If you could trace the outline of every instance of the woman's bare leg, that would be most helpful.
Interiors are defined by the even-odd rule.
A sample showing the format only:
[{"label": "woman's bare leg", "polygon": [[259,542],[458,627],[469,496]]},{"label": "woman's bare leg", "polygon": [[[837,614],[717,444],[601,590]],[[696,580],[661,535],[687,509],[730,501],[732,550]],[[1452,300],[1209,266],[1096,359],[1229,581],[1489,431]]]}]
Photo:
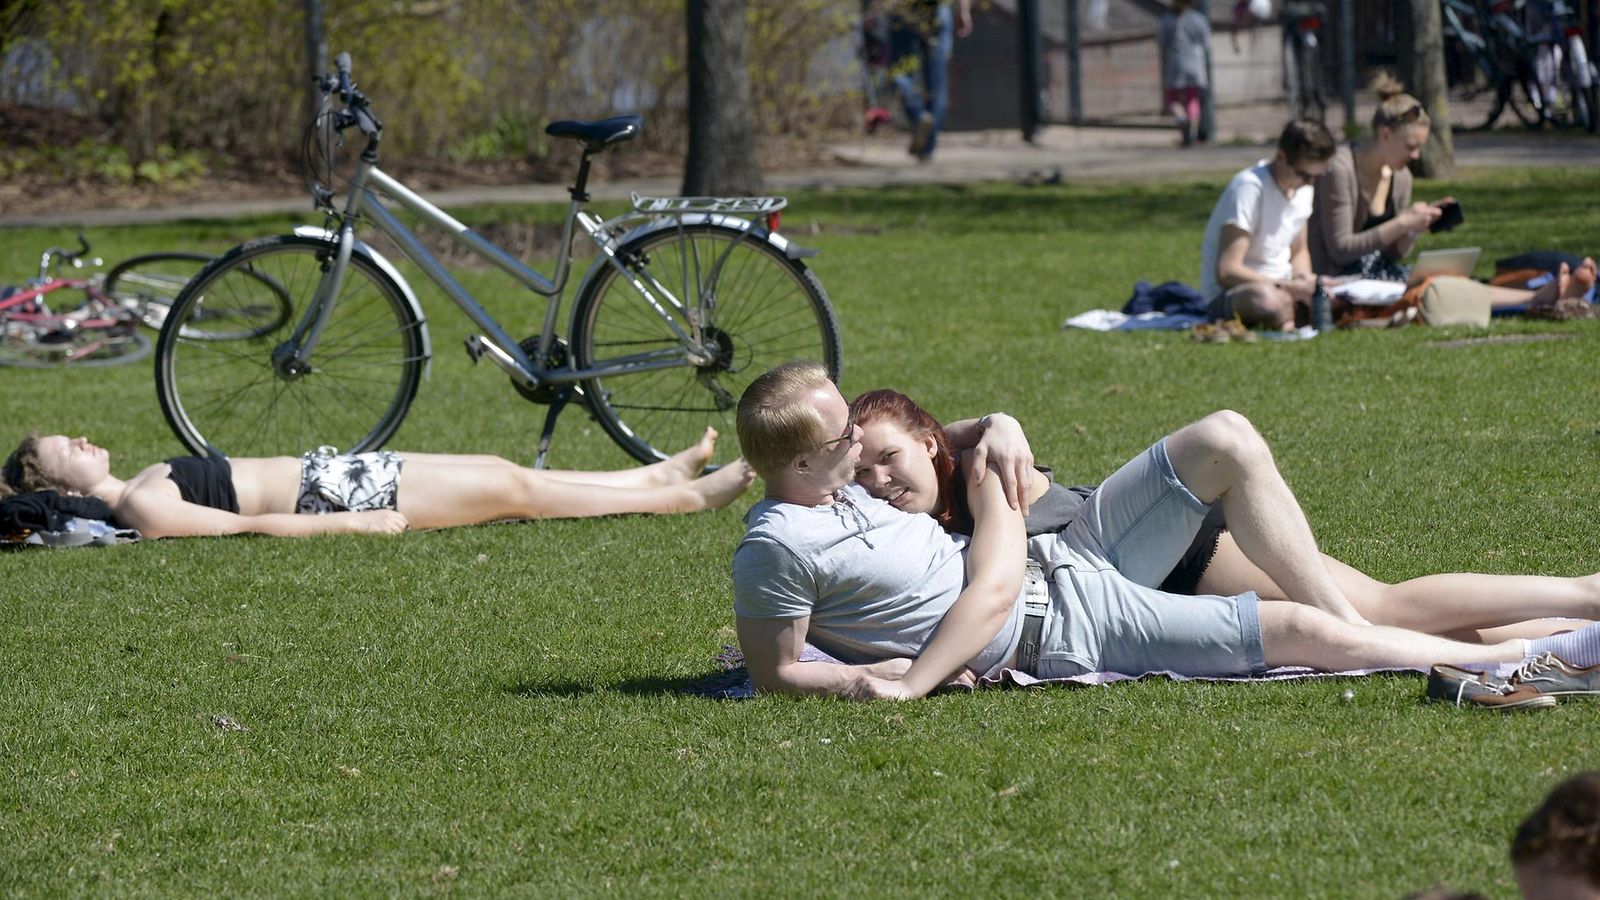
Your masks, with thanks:
[{"label": "woman's bare leg", "polygon": [[423,455],[407,456],[398,488],[398,510],[406,516],[412,528],[422,529],[474,524],[504,519],[571,518],[627,513],[681,513],[725,507],[748,487],[755,474],[741,459],[709,475],[683,483],[646,487],[626,487],[572,482],[550,477],[548,472],[524,468],[502,460],[497,464],[441,462]]},{"label": "woman's bare leg", "polygon": [[[1577,577],[1530,576],[1453,573],[1424,576],[1395,584],[1383,583],[1324,553],[1326,568],[1354,607],[1371,623],[1400,627],[1432,634],[1450,634],[1465,640],[1499,641],[1512,637],[1538,637],[1586,623],[1544,621],[1545,617],[1570,617],[1583,620],[1600,619],[1600,575]],[[1264,599],[1283,599],[1287,594],[1245,556],[1230,533],[1220,535],[1215,554],[1198,582],[1197,593],[1229,596],[1253,590]],[[1513,631],[1498,630],[1511,625]]]},{"label": "woman's bare leg", "polygon": [[[719,433],[709,426],[700,441],[662,461],[629,469],[597,471],[567,470],[538,470],[544,475],[554,480],[578,484],[602,485],[619,488],[648,488],[688,482],[697,477],[711,458]],[[428,454],[403,452],[402,457],[408,464],[413,461],[461,465],[488,465],[513,464],[498,456],[480,455]]]},{"label": "woman's bare leg", "polygon": [[1581,297],[1595,284],[1597,274],[1595,261],[1591,258],[1585,258],[1577,270],[1570,270],[1566,263],[1560,264],[1555,278],[1538,288],[1531,290],[1490,286],[1491,306],[1496,308],[1526,304],[1549,304],[1561,299]]}]

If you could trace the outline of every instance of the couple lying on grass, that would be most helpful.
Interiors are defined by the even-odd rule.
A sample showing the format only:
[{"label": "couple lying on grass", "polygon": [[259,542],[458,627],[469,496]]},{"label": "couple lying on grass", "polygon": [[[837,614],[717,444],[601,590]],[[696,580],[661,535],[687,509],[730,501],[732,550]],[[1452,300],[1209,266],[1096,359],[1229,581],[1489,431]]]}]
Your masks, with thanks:
[{"label": "couple lying on grass", "polygon": [[[1305,517],[1255,427],[1235,412],[1218,412],[1161,439],[1094,489],[1060,489],[1036,471],[1016,421],[998,413],[941,429],[909,401],[886,391],[864,395],[852,410],[818,364],[792,363],[758,377],[740,399],[737,422],[743,455],[766,483],[767,496],[749,511],[747,532],[733,557],[734,605],[740,644],[758,690],[860,698],[912,698],[952,681],[968,683],[1008,668],[1044,679],[1107,671],[1131,675],[1164,670],[1192,676],[1249,675],[1286,664],[1323,670],[1519,663],[1581,681],[1597,674],[1574,671],[1600,662],[1600,625],[1538,620],[1542,617],[1600,618],[1600,575],[1572,578],[1445,574],[1389,586],[1319,552]],[[808,640],[844,664],[799,661]],[[1024,590],[1029,561],[1043,575],[1043,589]],[[1524,689],[1483,682],[1494,695]],[[949,447],[975,449],[952,462]]]},{"label": "couple lying on grass", "polygon": [[709,428],[698,443],[658,463],[620,471],[596,472],[529,469],[495,456],[379,452],[349,455],[317,451],[298,457],[255,458],[177,457],[145,468],[127,481],[111,475],[109,453],[82,437],[32,435],[23,441],[0,468],[0,495],[44,491],[98,498],[108,504],[113,522],[151,537],[197,536],[254,533],[288,537],[359,532],[395,533],[411,528],[445,528],[507,519],[570,518],[625,513],[678,513],[725,507],[748,487],[754,474],[741,460],[699,477],[712,455],[716,432]]}]

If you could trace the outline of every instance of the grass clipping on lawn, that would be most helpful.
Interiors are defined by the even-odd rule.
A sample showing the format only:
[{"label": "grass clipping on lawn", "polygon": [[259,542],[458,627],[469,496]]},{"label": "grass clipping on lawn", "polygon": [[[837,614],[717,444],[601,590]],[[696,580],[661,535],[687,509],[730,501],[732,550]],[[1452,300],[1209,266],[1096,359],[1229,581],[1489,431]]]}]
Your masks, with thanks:
[{"label": "grass clipping on lawn", "polygon": [[[1143,683],[1105,689],[982,693],[889,706],[766,698],[728,704],[680,695],[671,686],[704,673],[731,633],[728,561],[753,493],[726,511],[692,516],[545,522],[382,537],[190,539],[94,550],[7,554],[0,629],[4,674],[0,885],[17,894],[365,894],[848,894],[1008,892],[1105,896],[1396,896],[1437,883],[1505,895],[1512,890],[1505,849],[1513,826],[1559,778],[1600,761],[1591,747],[1600,707],[1573,702],[1539,715],[1493,717],[1420,704],[1420,678],[1246,685]],[[1570,340],[1439,345],[1470,330],[1351,332],[1306,343],[1202,346],[1179,334],[1064,334],[1057,325],[1075,311],[1121,305],[1135,280],[1195,279],[1201,228],[1221,183],[1142,186],[926,188],[795,196],[784,220],[794,237],[823,251],[812,263],[837,304],[846,350],[844,393],[896,386],[947,418],[1005,409],[1025,423],[1038,457],[1068,483],[1096,481],[1169,430],[1220,407],[1240,410],[1261,428],[1327,551],[1385,581],[1450,570],[1585,575],[1594,571],[1600,412],[1597,323],[1494,323],[1494,334],[1562,333]],[[452,349],[468,331],[439,294],[416,277],[440,356],[394,446],[403,450],[495,453],[528,462],[543,413]],[[110,372],[7,371],[3,406],[14,431],[84,433],[112,449],[118,475],[181,451],[161,420],[147,364]],[[1482,276],[1495,258],[1534,248],[1596,253],[1595,172],[1510,172],[1423,187],[1460,198],[1473,214],[1447,243],[1483,246]],[[157,250],[211,249],[290,228],[281,220],[97,230],[90,238],[108,259]],[[571,411],[558,430],[552,464],[572,468],[628,465],[593,423]],[[0,260],[18,281],[61,229],[0,233]],[[554,220],[559,210],[496,208],[465,220]],[[504,300],[494,313],[534,325],[541,309]],[[469,287],[492,290],[492,274],[467,272]]]}]

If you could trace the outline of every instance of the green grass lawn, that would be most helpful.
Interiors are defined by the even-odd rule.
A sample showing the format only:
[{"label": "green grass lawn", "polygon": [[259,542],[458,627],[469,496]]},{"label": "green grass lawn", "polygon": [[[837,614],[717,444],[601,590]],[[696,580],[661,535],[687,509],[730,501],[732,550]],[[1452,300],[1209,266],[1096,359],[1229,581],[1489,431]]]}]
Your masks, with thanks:
[{"label": "green grass lawn", "polygon": [[[106,549],[0,554],[0,894],[147,895],[644,894],[1190,896],[1396,896],[1437,883],[1511,896],[1506,850],[1512,826],[1564,773],[1596,766],[1600,707],[1575,702],[1543,713],[1499,718],[1422,705],[1420,677],[1271,684],[1138,684],[1036,693],[983,692],[890,706],[779,698],[723,703],[681,694],[732,638],[728,562],[752,496],[726,511],[687,517],[548,522],[380,537],[184,539]],[[823,251],[813,263],[836,303],[845,341],[844,393],[897,386],[945,417],[1006,409],[1026,424],[1038,456],[1071,481],[1097,480],[1165,432],[1222,406],[1245,412],[1265,434],[1327,550],[1385,580],[1456,569],[1581,575],[1598,569],[1594,510],[1600,509],[1600,324],[1495,323],[1493,334],[1561,333],[1562,341],[1441,345],[1467,329],[1348,332],[1306,343],[1199,345],[1178,334],[1062,333],[1068,314],[1123,304],[1135,279],[1195,281],[1200,234],[1221,180],[1151,186],[926,188],[797,195],[784,221],[794,237]],[[6,444],[33,428],[86,434],[112,448],[119,475],[182,451],[160,417],[148,364],[96,372],[1,371]],[[393,447],[531,457],[543,409],[523,402],[495,369],[468,366],[461,319],[419,278],[438,359]],[[1431,246],[1482,245],[1484,262],[1530,248],[1600,253],[1600,170],[1475,173],[1419,191],[1461,198],[1468,223]],[[94,249],[109,260],[162,249],[221,250],[291,225],[292,219],[93,230]],[[629,462],[589,420],[571,412],[557,433],[554,466],[619,468]],[[0,269],[20,280],[45,246],[72,237],[60,229],[0,231]],[[531,331],[539,313],[506,286],[493,310]],[[559,209],[494,208],[486,220],[553,221]]]}]

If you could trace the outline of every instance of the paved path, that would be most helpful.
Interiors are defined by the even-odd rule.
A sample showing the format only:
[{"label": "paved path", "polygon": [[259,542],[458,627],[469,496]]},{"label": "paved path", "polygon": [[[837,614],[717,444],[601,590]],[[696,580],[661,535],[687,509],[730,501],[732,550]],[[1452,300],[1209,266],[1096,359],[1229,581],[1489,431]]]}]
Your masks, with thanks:
[{"label": "paved path", "polygon": [[[906,153],[904,136],[891,133],[829,147],[833,166],[766,174],[768,189],[777,193],[805,189],[994,181],[1059,181],[1153,179],[1227,175],[1265,156],[1284,118],[1275,106],[1218,111],[1218,142],[1187,150],[1176,149],[1174,131],[1154,128],[1047,128],[1029,145],[1014,130],[941,134],[938,154],[932,163],[917,164]],[[1464,168],[1515,166],[1588,167],[1600,164],[1600,137],[1582,134],[1506,130],[1487,133],[1457,133],[1455,146],[1457,165]],[[269,199],[196,203],[167,208],[108,209],[21,216],[0,215],[0,226],[113,225],[237,217],[258,214],[300,211],[313,216],[305,195]],[[558,183],[460,188],[430,192],[429,197],[443,207],[512,202],[566,202],[566,188]],[[669,196],[679,190],[678,177],[602,182],[590,188],[596,199],[623,199],[631,192]],[[1369,110],[1358,109],[1358,121],[1370,117]]]}]

